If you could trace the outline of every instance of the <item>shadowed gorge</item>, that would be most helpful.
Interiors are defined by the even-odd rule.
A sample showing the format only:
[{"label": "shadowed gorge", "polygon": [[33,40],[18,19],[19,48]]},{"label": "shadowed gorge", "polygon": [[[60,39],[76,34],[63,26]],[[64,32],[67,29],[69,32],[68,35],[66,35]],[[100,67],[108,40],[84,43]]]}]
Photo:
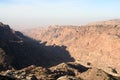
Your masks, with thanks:
[{"label": "shadowed gorge", "polygon": [[24,42],[23,41],[22,45],[13,44],[13,43],[10,45],[15,47],[12,49],[16,48],[16,45],[18,49],[14,50],[13,51],[17,52],[14,54],[15,58],[13,61],[16,61],[12,64],[17,68],[22,68],[32,65],[47,67],[49,67],[54,66],[63,62],[70,62],[75,60],[70,56],[68,51],[67,51],[65,46],[60,46],[54,45],[50,46],[46,46],[46,43],[39,43],[39,42],[25,36],[24,36],[20,38],[23,38]]},{"label": "shadowed gorge", "polygon": [[1,25],[0,28],[0,44],[1,42],[0,46],[5,52],[7,56],[11,56],[11,60],[12,60],[9,64],[13,67],[17,69],[25,68],[26,67],[32,65],[47,67],[49,67],[59,64],[63,62],[67,62],[74,61],[74,59],[70,56],[68,51],[67,51],[65,46],[60,46],[54,45],[50,46],[46,46],[46,43],[40,43],[40,42],[23,35],[23,34],[17,31],[12,31],[14,30],[10,29],[8,25]]}]

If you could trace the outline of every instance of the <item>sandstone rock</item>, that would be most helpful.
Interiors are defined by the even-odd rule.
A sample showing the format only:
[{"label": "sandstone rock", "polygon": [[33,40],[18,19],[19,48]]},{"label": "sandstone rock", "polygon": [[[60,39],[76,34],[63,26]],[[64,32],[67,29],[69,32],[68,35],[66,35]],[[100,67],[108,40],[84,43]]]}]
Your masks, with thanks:
[{"label": "sandstone rock", "polygon": [[72,76],[63,76],[57,79],[58,80],[81,80],[83,79],[79,79]]},{"label": "sandstone rock", "polygon": [[87,71],[77,76],[83,79],[84,80],[110,80],[115,78],[110,77],[107,73],[102,70],[95,68],[91,68],[93,69],[90,69]]}]

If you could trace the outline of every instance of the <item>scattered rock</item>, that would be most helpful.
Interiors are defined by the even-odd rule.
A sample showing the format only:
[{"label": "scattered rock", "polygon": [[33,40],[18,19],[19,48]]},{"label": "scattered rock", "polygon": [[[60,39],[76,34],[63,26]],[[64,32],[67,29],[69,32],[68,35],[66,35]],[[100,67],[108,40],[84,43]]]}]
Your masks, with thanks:
[{"label": "scattered rock", "polygon": [[60,77],[56,80],[83,80],[72,76],[63,76],[61,77]]}]

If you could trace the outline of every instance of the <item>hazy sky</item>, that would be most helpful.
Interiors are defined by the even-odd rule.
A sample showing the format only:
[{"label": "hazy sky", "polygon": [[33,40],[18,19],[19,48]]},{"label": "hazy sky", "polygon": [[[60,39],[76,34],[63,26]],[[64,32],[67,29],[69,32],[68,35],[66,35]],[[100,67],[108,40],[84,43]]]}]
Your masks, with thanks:
[{"label": "hazy sky", "polygon": [[111,19],[119,19],[120,17],[120,0],[0,0],[0,22],[6,23],[16,28],[17,27],[32,27],[45,26],[54,24],[63,25],[78,25],[94,21],[97,21]]}]

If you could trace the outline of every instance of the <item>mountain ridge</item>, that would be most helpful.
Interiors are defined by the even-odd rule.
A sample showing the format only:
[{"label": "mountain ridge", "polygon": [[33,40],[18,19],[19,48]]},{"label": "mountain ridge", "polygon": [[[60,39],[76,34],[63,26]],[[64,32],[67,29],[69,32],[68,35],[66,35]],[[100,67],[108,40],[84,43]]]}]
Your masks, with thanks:
[{"label": "mountain ridge", "polygon": [[120,19],[111,19],[111,20],[99,21],[87,24],[88,25],[120,25]]},{"label": "mountain ridge", "polygon": [[85,64],[90,63],[93,65],[91,66],[95,66],[101,69],[103,69],[108,72],[111,72],[109,67],[115,68],[117,71],[118,76],[120,73],[119,65],[120,67],[119,60],[120,56],[119,52],[120,46],[120,37],[119,39],[120,31],[120,27],[119,20],[108,20],[110,21],[106,21],[105,20],[106,24],[101,24],[101,21],[99,25],[88,25],[75,27],[71,26],[64,27],[51,27],[40,29],[36,28],[38,29],[29,30],[27,33],[27,29],[25,32],[24,30],[24,33],[33,38],[37,40],[46,41],[47,41],[47,45],[54,45],[52,44],[59,45],[65,45],[70,53],[70,54],[75,60],[81,64],[87,65]]}]

